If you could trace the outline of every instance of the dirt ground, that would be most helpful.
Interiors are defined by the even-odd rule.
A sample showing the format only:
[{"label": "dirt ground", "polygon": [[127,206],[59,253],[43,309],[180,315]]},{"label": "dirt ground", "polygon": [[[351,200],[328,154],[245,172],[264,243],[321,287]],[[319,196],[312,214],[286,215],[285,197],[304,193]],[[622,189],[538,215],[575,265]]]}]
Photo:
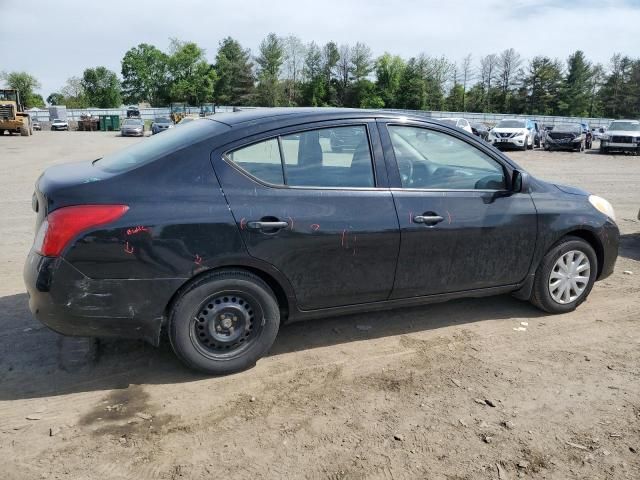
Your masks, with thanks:
[{"label": "dirt ground", "polygon": [[119,138],[112,133],[40,132],[31,137],[0,137],[0,465],[3,479],[108,479],[301,478],[552,479],[640,479],[640,223],[635,219],[640,207],[640,157],[534,151],[509,154],[535,175],[584,188],[613,202],[622,234],[620,256],[613,276],[597,284],[587,302],[574,313],[552,317],[508,296],[463,300],[417,308],[292,324],[283,328],[270,354],[249,371],[221,378],[207,378],[188,371],[174,357],[167,343],[158,348],[131,341],[100,341],[96,361],[77,365],[69,364],[58,350],[59,337],[30,317],[22,277],[23,262],[32,241],[35,216],[31,209],[32,186],[42,169],[59,162],[93,158],[143,139]]}]

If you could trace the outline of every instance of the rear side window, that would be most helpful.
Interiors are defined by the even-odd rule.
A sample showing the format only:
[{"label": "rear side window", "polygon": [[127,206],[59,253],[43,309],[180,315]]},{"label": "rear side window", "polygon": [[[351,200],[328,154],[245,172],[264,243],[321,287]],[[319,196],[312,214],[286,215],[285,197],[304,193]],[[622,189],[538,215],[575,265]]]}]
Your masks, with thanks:
[{"label": "rear side window", "polygon": [[371,187],[375,185],[372,159],[366,127],[362,125],[311,130],[283,136],[278,139],[271,139],[239,149],[227,154],[228,159],[251,175],[262,181],[277,185],[331,187]]}]

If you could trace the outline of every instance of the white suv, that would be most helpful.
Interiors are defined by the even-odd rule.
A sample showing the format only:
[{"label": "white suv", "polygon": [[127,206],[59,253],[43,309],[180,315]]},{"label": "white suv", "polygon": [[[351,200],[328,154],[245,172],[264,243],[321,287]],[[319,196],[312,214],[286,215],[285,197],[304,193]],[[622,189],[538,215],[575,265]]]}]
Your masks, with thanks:
[{"label": "white suv", "polygon": [[488,139],[495,147],[514,147],[524,150],[534,148],[535,126],[531,120],[523,119],[506,119],[501,121],[490,131]]},{"label": "white suv", "polygon": [[611,123],[605,133],[601,134],[600,139],[600,153],[607,153],[611,151],[626,151],[640,153],[640,121],[634,120],[616,120]]}]

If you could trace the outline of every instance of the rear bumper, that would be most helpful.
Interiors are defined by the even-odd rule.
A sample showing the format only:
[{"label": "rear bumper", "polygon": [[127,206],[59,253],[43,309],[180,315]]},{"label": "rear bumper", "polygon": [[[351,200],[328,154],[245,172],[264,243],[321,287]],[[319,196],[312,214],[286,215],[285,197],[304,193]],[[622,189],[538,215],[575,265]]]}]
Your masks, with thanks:
[{"label": "rear bumper", "polygon": [[44,257],[31,250],[26,261],[23,274],[29,300],[29,308],[38,320],[53,330],[64,335],[99,337],[117,337],[145,340],[157,346],[166,307],[174,293],[185,280],[181,279],[154,279],[150,280],[114,279],[92,279],[85,276],[62,258]]}]

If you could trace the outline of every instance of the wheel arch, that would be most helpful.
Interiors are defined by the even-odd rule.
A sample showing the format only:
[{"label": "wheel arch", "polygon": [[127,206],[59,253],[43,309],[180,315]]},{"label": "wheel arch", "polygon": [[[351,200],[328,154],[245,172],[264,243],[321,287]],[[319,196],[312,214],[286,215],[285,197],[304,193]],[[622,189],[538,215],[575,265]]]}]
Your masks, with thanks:
[{"label": "wheel arch", "polygon": [[254,265],[250,265],[238,263],[232,263],[217,266],[201,271],[184,282],[173,294],[165,307],[163,319],[163,326],[164,326],[177,299],[195,282],[205,276],[218,271],[243,270],[251,273],[257,276],[267,284],[271,289],[276,297],[276,300],[280,309],[281,319],[281,323],[285,323],[290,313],[295,306],[294,301],[290,294],[289,285],[284,286],[285,279],[277,279],[275,274],[267,272],[267,269]]},{"label": "wheel arch", "polygon": [[575,229],[577,230],[572,230],[564,234],[561,239],[572,236],[580,238],[588,243],[595,251],[597,260],[597,273],[596,280],[600,277],[603,268],[604,260],[604,248],[598,236],[592,231],[584,229]]}]

